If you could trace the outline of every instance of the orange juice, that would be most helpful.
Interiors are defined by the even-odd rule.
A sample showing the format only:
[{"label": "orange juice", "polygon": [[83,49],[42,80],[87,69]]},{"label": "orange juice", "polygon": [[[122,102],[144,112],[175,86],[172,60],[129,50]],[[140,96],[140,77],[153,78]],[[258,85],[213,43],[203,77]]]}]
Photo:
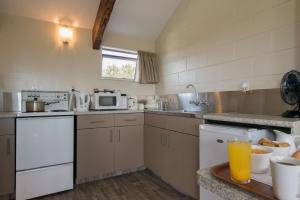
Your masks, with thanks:
[{"label": "orange juice", "polygon": [[231,140],[232,141],[228,141],[228,149],[229,161],[231,177],[233,180],[239,183],[249,183],[251,178],[251,154],[252,150],[251,148],[251,144],[249,141]]}]

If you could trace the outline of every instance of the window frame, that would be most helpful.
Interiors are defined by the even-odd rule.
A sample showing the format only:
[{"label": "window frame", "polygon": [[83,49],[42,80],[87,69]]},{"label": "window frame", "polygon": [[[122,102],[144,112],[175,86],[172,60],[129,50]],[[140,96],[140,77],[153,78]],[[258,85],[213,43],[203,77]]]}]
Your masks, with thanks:
[{"label": "window frame", "polygon": [[[138,56],[137,51],[126,49],[122,49],[106,46],[102,46],[101,49],[101,58],[100,75],[100,79],[107,80],[123,81],[134,82],[135,80],[135,76],[137,72]],[[132,79],[124,78],[108,77],[104,77],[103,74],[103,58],[110,58],[122,60],[136,61],[136,64],[133,78]],[[122,57],[122,56],[109,55],[103,54],[105,55],[104,57],[102,52],[103,50],[107,50],[116,52],[121,53],[123,53],[135,55],[137,56],[136,60],[135,58]]]}]

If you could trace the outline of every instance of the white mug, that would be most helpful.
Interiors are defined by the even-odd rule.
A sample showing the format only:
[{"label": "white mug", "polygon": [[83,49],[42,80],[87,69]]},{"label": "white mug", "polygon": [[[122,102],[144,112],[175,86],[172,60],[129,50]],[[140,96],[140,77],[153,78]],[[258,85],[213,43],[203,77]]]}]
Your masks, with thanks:
[{"label": "white mug", "polygon": [[[300,160],[297,160],[293,158],[290,158],[278,156],[275,156],[270,159],[270,163],[272,176],[273,192],[276,197],[281,200],[300,200]],[[281,164],[283,163],[281,162],[292,162],[296,164],[296,165]]]}]

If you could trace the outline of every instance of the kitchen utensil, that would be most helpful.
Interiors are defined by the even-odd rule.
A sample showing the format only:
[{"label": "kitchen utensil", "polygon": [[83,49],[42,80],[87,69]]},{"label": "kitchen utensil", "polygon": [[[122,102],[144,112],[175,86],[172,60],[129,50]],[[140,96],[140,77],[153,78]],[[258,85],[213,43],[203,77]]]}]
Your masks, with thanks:
[{"label": "kitchen utensil", "polygon": [[270,148],[262,146],[254,145],[252,145],[252,150],[255,149],[261,150],[267,152],[265,153],[258,154],[252,152],[251,161],[251,172],[256,173],[265,173],[268,171],[270,163],[270,157],[272,156],[273,150]]},{"label": "kitchen utensil", "polygon": [[289,104],[290,105],[296,105],[295,109],[287,111],[282,114],[282,117],[295,118],[299,118],[300,116],[300,106],[299,108],[300,102],[300,72],[296,71],[297,70],[293,70],[288,72],[282,78],[280,87],[281,97],[285,103]]},{"label": "kitchen utensil", "polygon": [[26,112],[44,112],[45,110],[45,102],[43,101],[37,100],[37,98],[36,98],[32,101],[26,101]]},{"label": "kitchen utensil", "polygon": [[278,199],[283,200],[299,200],[300,198],[300,160],[292,159],[294,158],[279,157],[275,156],[277,157],[272,157],[270,161],[272,177],[273,189],[274,194]]},{"label": "kitchen utensil", "polygon": [[128,109],[131,110],[137,110],[138,108],[137,97],[136,96],[132,96],[128,98]]}]

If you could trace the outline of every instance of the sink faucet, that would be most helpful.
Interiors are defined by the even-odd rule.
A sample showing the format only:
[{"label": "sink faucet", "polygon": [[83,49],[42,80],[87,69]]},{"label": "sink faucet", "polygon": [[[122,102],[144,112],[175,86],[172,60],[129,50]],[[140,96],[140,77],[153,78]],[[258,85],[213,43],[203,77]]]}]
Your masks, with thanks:
[{"label": "sink faucet", "polygon": [[190,103],[196,105],[197,106],[201,104],[199,97],[199,95],[197,91],[195,86],[193,84],[189,84],[185,87],[188,88],[192,87],[194,91],[194,96],[197,98],[193,100],[190,100]]}]

